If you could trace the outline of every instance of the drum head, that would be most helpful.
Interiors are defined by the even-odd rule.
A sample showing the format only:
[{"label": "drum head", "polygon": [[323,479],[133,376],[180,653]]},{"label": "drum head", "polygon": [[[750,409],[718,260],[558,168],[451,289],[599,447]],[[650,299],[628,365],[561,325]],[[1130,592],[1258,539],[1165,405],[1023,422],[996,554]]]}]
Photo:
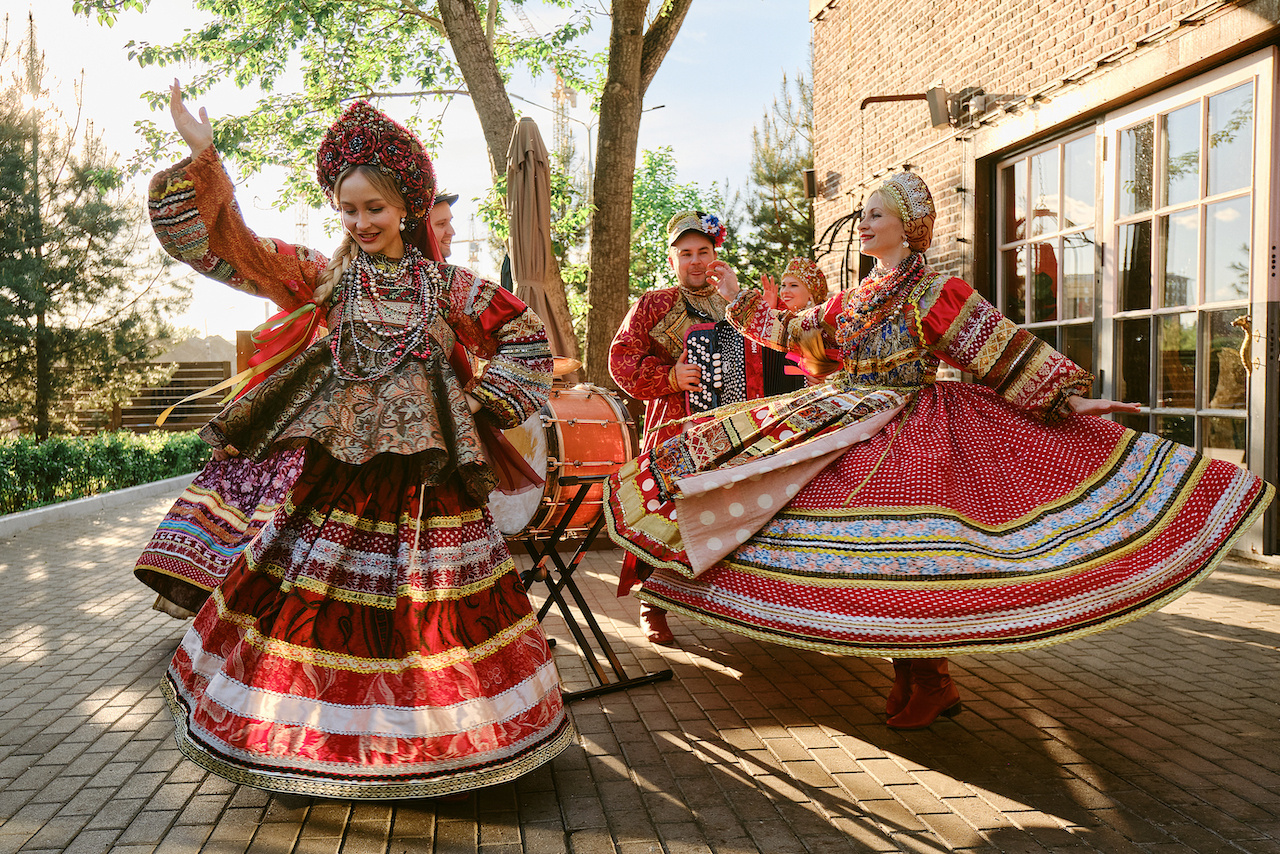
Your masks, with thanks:
[{"label": "drum head", "polygon": [[[523,531],[532,519],[543,497],[543,488],[534,487],[516,495],[507,495],[495,489],[489,496],[489,510],[499,531],[505,536],[512,536]],[[520,425],[504,431],[506,438],[536,473],[545,477],[547,470],[547,439],[541,412],[533,415]]]}]

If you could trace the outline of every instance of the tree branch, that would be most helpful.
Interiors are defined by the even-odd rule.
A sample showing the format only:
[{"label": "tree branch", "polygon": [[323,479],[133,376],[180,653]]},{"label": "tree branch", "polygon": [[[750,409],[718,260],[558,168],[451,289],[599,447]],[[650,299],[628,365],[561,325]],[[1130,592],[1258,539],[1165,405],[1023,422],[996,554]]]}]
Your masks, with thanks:
[{"label": "tree branch", "polygon": [[379,91],[366,91],[365,93],[343,97],[339,100],[343,102],[380,97],[392,98],[413,97],[432,95],[453,95],[470,97],[470,92],[465,89],[429,89],[403,92]]},{"label": "tree branch", "polygon": [[641,64],[640,95],[643,96],[679,32],[684,19],[690,7],[692,0],[673,0],[665,13],[660,13],[645,33]]}]

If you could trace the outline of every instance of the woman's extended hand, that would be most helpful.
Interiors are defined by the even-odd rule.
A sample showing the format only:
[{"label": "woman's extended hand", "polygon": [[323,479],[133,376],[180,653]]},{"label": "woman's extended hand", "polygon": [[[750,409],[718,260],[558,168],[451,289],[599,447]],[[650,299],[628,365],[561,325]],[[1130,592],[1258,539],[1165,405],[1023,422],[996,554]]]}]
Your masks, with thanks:
[{"label": "woman's extended hand", "polygon": [[1135,413],[1140,412],[1140,404],[1120,402],[1107,399],[1093,399],[1084,397],[1080,395],[1070,395],[1067,400],[1068,407],[1072,413],[1099,416],[1105,415],[1116,412]]},{"label": "woman's extended hand", "polygon": [[761,279],[761,288],[765,305],[771,309],[778,309],[778,290],[777,285],[771,277],[767,274],[762,274]]},{"label": "woman's extended hand", "polygon": [[200,107],[198,120],[183,103],[181,85],[176,77],[170,87],[170,111],[175,127],[191,149],[192,157],[196,157],[213,144],[213,130],[204,107]]},{"label": "woman's extended hand", "polygon": [[481,401],[470,393],[464,391],[464,395],[472,415],[476,414],[482,407]]}]

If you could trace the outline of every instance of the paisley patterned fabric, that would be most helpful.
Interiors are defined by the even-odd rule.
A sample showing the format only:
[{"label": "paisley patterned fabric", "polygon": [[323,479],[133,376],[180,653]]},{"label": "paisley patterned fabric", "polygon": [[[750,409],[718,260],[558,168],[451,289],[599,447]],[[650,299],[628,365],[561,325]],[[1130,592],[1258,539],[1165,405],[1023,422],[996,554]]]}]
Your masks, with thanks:
[{"label": "paisley patterned fabric", "polygon": [[[1165,605],[1211,572],[1272,500],[1275,488],[1228,462],[1201,457],[1192,450],[1102,419],[1064,414],[1067,395],[1088,389],[1089,374],[1004,318],[968,286],[923,268],[901,291],[882,294],[885,309],[871,326],[854,290],[797,315],[766,309],[758,295],[743,294],[727,315],[749,337],[776,348],[794,347],[802,329],[818,329],[843,358],[843,369],[822,386],[755,405],[722,409],[625,466],[607,484],[606,519],[610,536],[637,559],[658,567],[640,588],[640,599],[750,637],[841,654],[924,657],[1034,649],[1114,627]],[[982,384],[934,382],[940,358],[971,374]]]},{"label": "paisley patterned fabric", "polygon": [[288,449],[276,452],[261,463],[245,456],[209,462],[176,500],[134,566],[135,577],[163,597],[188,611],[197,612],[213,589],[223,580],[242,550],[281,507],[288,492],[300,474],[303,456],[302,449]]}]

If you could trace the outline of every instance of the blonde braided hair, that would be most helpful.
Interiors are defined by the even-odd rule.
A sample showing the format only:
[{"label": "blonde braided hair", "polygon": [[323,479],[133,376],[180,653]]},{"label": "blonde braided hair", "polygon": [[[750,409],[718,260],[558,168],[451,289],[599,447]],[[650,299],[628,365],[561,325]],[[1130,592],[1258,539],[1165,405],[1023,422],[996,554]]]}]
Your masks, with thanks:
[{"label": "blonde braided hair", "polygon": [[812,377],[819,378],[825,377],[843,366],[840,361],[832,360],[827,354],[821,327],[802,330],[797,340],[797,346],[802,354],[805,368]]},{"label": "blonde braided hair", "polygon": [[317,279],[317,285],[313,294],[313,299],[317,305],[324,305],[329,301],[341,278],[354,260],[358,251],[354,238],[349,232],[344,232],[343,240],[325,268],[321,272]]}]

